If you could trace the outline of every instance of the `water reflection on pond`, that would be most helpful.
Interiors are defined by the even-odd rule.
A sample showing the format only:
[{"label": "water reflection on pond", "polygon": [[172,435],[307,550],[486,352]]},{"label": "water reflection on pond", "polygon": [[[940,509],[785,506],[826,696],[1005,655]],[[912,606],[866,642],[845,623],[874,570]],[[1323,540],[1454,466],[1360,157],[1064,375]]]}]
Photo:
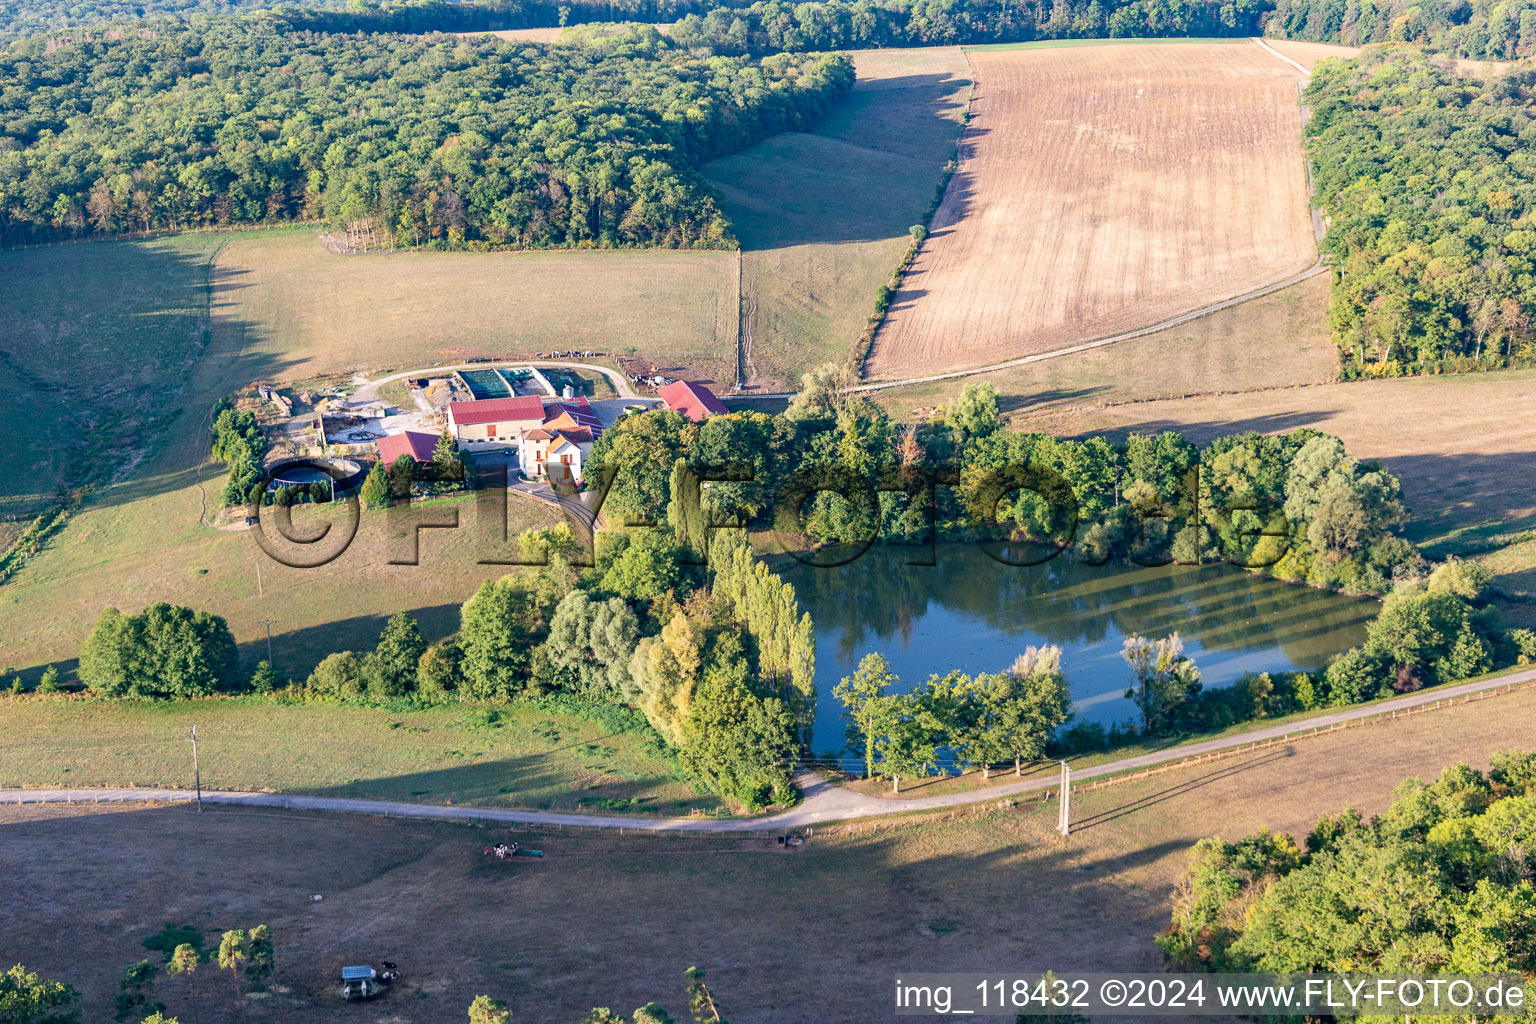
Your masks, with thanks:
[{"label": "water reflection on pond", "polygon": [[1251,574],[1227,565],[1148,568],[1118,564],[1095,567],[1074,563],[1065,555],[1035,567],[1011,567],[993,560],[973,545],[940,545],[936,567],[906,565],[916,549],[875,546],[846,567],[819,569],[793,564],[778,571],[796,587],[802,609],[810,613],[816,625],[818,706],[814,750],[841,747],[842,721],[831,688],[873,650],[887,655],[905,687],[954,668],[971,673],[1002,670],[1029,644],[1052,643],[1063,648],[1063,665],[1072,682],[1079,720],[1108,723],[1132,718],[1134,708],[1123,696],[1128,674],[1119,653],[1124,636],[1135,633],[1158,637],[1177,629],[1208,686],[1224,685],[1248,671],[1318,670],[1335,654],[1364,640],[1364,627],[1380,607],[1375,600],[1346,597]]}]

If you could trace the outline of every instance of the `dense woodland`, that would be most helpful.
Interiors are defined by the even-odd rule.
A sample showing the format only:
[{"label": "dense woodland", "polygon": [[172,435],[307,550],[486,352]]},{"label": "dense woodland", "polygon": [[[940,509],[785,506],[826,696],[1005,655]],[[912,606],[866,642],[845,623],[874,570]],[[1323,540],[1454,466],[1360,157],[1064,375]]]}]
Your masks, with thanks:
[{"label": "dense woodland", "polygon": [[0,8],[0,36],[31,34],[106,21],[267,11],[291,27],[330,32],[460,32],[557,26],[606,21],[679,22],[678,41],[718,53],[757,53],[861,47],[1021,41],[1059,38],[1269,35],[1352,45],[1409,40],[1474,58],[1511,59],[1536,53],[1536,8],[1527,0],[1435,0],[1429,3],[1316,0],[1072,0],[1065,2],[977,0],[816,0],[800,3],[729,0],[600,0],[411,0],[379,4],[323,0],[294,4],[285,0],[108,0],[87,5],[67,5],[57,0],[19,0]]},{"label": "dense woodland", "polygon": [[1520,71],[1480,81],[1459,77],[1441,62],[1414,48],[1375,48],[1351,62],[1326,62],[1314,75],[1307,95],[1315,113],[1306,130],[1318,201],[1332,219],[1323,250],[1337,269],[1329,317],[1347,371],[1381,375],[1502,365],[1536,358],[1531,325],[1536,309],[1536,155],[1536,71]]},{"label": "dense woodland", "polygon": [[1265,19],[1268,33],[1284,38],[1355,45],[1383,42],[1414,42],[1466,57],[1491,60],[1509,60],[1536,55],[1536,5],[1524,0],[1331,0],[1276,0],[1272,13]]},{"label": "dense woodland", "polygon": [[915,544],[935,535],[994,542],[998,550],[1030,540],[1036,547],[998,556],[1039,562],[1062,550],[1092,565],[1118,559],[1146,564],[1230,562],[1317,585],[1378,594],[1391,589],[1395,577],[1415,573],[1419,556],[1396,532],[1405,518],[1398,479],[1378,465],[1352,459],[1339,440],[1310,429],[1276,437],[1246,432],[1216,439],[1202,448],[1173,432],[1112,442],[1098,436],[1079,441],[999,429],[997,395],[989,385],[967,386],[960,398],[921,428],[898,425],[879,405],[838,393],[836,373],[826,370],[807,375],[805,388],[783,416],[743,412],[694,424],[669,411],[626,416],[600,438],[585,464],[589,488],[614,473],[602,509],[613,523],[668,522],[701,547],[708,523],[745,520],[824,547],[833,559],[877,539]]},{"label": "dense woodland", "polygon": [[852,66],[840,56],[772,57],[765,60],[624,57],[592,49],[389,36],[360,37],[285,31],[267,23],[223,21],[196,28],[165,28],[52,46],[37,38],[0,56],[0,241],[15,242],[85,234],[321,218],[338,225],[367,224],[374,239],[445,246],[727,246],[730,227],[694,167],[776,132],[806,126],[852,86]]},{"label": "dense woodland", "polygon": [[1263,831],[1239,840],[1205,839],[1194,848],[1186,881],[1177,895],[1171,923],[1159,941],[1174,968],[1241,972],[1532,973],[1536,968],[1536,756],[1514,752],[1496,755],[1487,775],[1461,764],[1450,767],[1431,785],[1410,778],[1397,789],[1392,807],[1369,821],[1353,810],[1319,819],[1302,847],[1288,835]]},{"label": "dense woodland", "polygon": [[378,4],[339,0],[307,0],[297,4],[289,0],[93,0],[87,3],[68,3],[57,0],[15,0],[0,7],[0,36],[37,34],[104,22],[173,17],[190,20],[194,17],[268,11],[293,26],[344,32],[442,32],[510,29],[612,21],[669,22],[691,13],[703,13],[723,4],[718,0],[480,0],[474,3],[451,0],[411,0]]}]

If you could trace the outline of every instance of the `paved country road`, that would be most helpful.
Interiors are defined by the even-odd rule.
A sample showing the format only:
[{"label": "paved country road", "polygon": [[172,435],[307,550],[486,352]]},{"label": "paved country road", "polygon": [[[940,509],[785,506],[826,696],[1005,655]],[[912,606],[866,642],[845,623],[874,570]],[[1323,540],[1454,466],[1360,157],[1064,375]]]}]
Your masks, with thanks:
[{"label": "paved country road", "polygon": [[[988,788],[924,798],[884,799],[836,787],[807,770],[795,775],[805,797],[799,805],[786,811],[761,817],[723,820],[692,818],[656,819],[422,804],[373,800],[205,790],[203,799],[214,803],[377,814],[407,817],[660,831],[744,831],[788,830],[816,824],[908,812],[931,811],[997,800],[1012,795],[1054,788],[1058,782],[1054,772]],[[1475,682],[1431,688],[1392,700],[1113,761],[1073,771],[1073,779],[1079,781],[1140,769],[1269,740],[1304,735],[1322,728],[1536,680],[1536,669],[1526,669]],[[0,803],[125,802],[191,802],[195,794],[182,789],[120,789],[0,790]]]}]

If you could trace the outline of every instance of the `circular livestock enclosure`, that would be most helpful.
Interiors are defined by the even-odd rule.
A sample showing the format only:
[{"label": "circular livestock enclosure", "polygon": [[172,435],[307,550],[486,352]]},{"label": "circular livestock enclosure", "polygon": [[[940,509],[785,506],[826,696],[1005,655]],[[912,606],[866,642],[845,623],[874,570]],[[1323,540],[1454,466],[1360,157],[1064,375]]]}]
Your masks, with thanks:
[{"label": "circular livestock enclosure", "polygon": [[[364,475],[364,467],[360,462],[349,459],[330,458],[326,459],[289,459],[278,462],[269,467],[272,486],[307,484],[325,481],[333,482],[341,491],[359,485]],[[332,472],[327,472],[321,466],[328,467]]]}]

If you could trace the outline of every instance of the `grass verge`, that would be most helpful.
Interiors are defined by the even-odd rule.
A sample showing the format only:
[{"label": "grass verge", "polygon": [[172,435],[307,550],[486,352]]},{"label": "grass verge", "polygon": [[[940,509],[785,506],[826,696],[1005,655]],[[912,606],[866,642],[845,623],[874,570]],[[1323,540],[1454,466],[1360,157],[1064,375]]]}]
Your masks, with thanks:
[{"label": "grass verge", "polygon": [[9,738],[0,749],[0,788],[192,787],[189,728],[197,724],[202,783],[205,788],[530,809],[684,816],[720,806],[679,778],[677,767],[652,735],[621,715],[589,714],[537,704],[372,707],[325,702],[287,703],[259,697],[160,702],[111,701],[72,697],[0,699],[0,728]]}]

